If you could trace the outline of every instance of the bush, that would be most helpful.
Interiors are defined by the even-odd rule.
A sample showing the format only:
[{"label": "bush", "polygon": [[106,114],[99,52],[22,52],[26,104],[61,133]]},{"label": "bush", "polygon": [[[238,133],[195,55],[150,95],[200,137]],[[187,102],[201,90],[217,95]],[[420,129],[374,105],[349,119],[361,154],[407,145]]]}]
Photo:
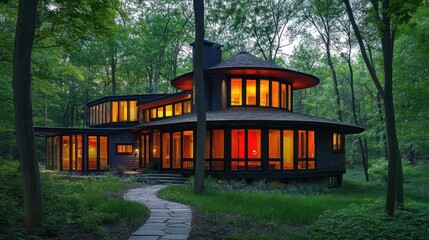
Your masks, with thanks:
[{"label": "bush", "polygon": [[415,240],[422,239],[426,239],[429,234],[429,213],[421,208],[424,206],[414,203],[408,203],[406,208],[401,210],[397,210],[395,218],[391,218],[387,216],[384,210],[384,205],[380,202],[368,204],[360,204],[362,205],[353,204],[349,207],[335,212],[331,211],[325,211],[311,227],[312,233],[309,239],[390,239],[411,239]]},{"label": "bush", "polygon": [[368,173],[370,177],[370,179],[374,179],[374,180],[383,182],[387,182],[387,178],[388,162],[386,159],[378,159],[370,162],[370,166],[368,170]]}]

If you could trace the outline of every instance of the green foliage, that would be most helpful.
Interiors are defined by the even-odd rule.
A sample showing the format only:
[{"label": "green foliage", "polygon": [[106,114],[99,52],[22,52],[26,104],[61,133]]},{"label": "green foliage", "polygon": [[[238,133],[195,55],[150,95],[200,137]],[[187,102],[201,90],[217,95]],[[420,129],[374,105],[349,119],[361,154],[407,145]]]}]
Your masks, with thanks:
[{"label": "green foliage", "polygon": [[398,209],[395,218],[389,218],[385,213],[383,203],[379,202],[368,204],[353,204],[349,207],[335,212],[329,210],[320,215],[317,221],[312,226],[312,233],[310,239],[388,239],[425,239],[429,234],[429,212],[423,210],[424,206],[413,203],[408,203],[406,209]]},{"label": "green foliage", "polygon": [[17,161],[0,160],[0,180],[2,184],[0,190],[0,223],[2,227],[0,233],[0,238],[17,238],[31,234],[42,236],[58,237],[67,234],[74,233],[70,238],[78,239],[85,235],[90,234],[95,238],[112,239],[120,238],[124,234],[129,234],[130,229],[138,227],[143,217],[148,215],[148,210],[141,204],[125,201],[118,192],[131,182],[111,175],[99,177],[65,178],[49,173],[42,174],[42,187],[45,211],[45,216],[42,227],[35,230],[35,233],[27,233],[23,228],[23,207],[22,184]]},{"label": "green foliage", "polygon": [[370,166],[368,170],[368,172],[372,180],[380,181],[385,183],[386,181],[387,183],[387,175],[388,161],[385,159],[378,159],[370,162]]}]

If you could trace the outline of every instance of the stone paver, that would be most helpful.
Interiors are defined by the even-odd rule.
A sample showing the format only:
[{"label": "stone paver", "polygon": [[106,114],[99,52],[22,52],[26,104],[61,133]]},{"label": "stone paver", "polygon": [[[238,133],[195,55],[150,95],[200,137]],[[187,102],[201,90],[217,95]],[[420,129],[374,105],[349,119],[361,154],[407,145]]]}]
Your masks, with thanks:
[{"label": "stone paver", "polygon": [[166,185],[153,185],[136,189],[131,189],[125,194],[124,198],[127,200],[141,203],[146,205],[150,210],[150,217],[143,226],[133,233],[129,240],[150,240],[173,239],[179,240],[180,239],[187,239],[191,230],[192,214],[191,209],[187,206],[183,204],[168,201],[158,198],[155,194]]}]

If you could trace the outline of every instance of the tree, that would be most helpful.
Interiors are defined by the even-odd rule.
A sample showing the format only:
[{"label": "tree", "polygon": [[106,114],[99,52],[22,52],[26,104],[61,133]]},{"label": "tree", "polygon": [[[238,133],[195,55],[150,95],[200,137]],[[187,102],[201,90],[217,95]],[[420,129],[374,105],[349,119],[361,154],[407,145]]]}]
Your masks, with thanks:
[{"label": "tree", "polygon": [[384,88],[382,85],[369,58],[359,26],[358,26],[352,9],[349,0],[343,0],[345,5],[347,14],[349,18],[359,44],[360,50],[372,79],[380,95],[384,101],[385,118],[387,138],[388,160],[388,177],[386,201],[386,210],[389,216],[393,217],[395,210],[395,199],[399,206],[403,206],[402,166],[397,135],[396,130],[395,113],[393,98],[393,67],[395,34],[398,26],[408,21],[411,13],[415,12],[421,1],[420,0],[408,1],[394,1],[392,5],[390,0],[385,0],[381,1],[381,8],[379,0],[372,0],[371,3],[372,22],[377,28],[381,43],[383,56],[384,82]]},{"label": "tree", "polygon": [[31,96],[30,86],[31,84],[31,58],[36,19],[38,0],[27,0],[29,1],[19,0],[18,17],[16,28],[13,69],[13,84],[16,132],[20,163],[21,173],[24,184],[24,225],[29,228],[40,226],[43,218],[43,206],[40,176],[36,152],[33,126]]},{"label": "tree", "polygon": [[195,97],[195,102],[197,114],[197,139],[196,160],[195,175],[194,192],[197,194],[202,194],[204,189],[204,172],[205,150],[206,121],[205,104],[204,87],[203,62],[204,55],[203,51],[204,31],[204,0],[194,0],[195,28],[195,51],[193,63],[194,69],[194,77],[193,77]]}]

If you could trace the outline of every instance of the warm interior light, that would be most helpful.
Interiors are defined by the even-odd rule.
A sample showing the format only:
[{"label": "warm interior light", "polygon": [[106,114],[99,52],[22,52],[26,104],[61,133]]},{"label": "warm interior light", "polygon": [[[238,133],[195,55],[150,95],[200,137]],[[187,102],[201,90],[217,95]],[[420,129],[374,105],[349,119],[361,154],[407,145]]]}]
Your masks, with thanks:
[{"label": "warm interior light", "polygon": [[242,104],[242,79],[240,78],[232,78],[231,81],[231,106],[241,106]]}]

